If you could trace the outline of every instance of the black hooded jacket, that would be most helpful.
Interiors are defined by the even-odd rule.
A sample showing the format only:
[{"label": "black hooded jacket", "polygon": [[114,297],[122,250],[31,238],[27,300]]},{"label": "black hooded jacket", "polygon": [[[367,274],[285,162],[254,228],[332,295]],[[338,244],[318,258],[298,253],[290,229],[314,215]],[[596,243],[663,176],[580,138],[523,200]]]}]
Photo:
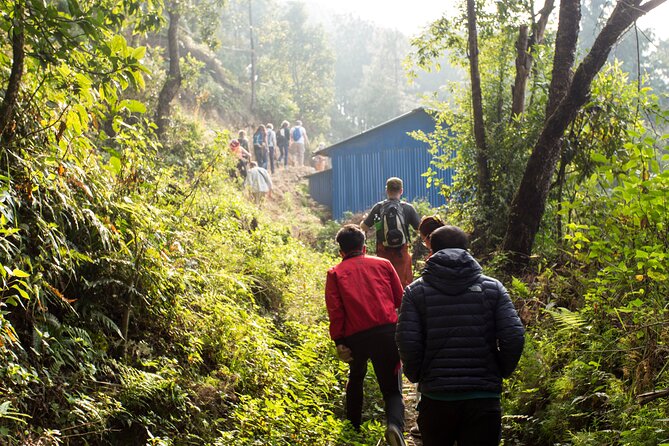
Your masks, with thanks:
[{"label": "black hooded jacket", "polygon": [[401,307],[396,334],[396,338],[405,374],[410,381],[419,383],[419,391],[427,393],[495,392],[502,393],[502,378],[509,376],[517,366],[524,346],[524,328],[506,290],[498,280],[482,275],[480,265],[467,251],[460,249],[444,249],[431,256],[426,263],[422,276],[406,288]]}]

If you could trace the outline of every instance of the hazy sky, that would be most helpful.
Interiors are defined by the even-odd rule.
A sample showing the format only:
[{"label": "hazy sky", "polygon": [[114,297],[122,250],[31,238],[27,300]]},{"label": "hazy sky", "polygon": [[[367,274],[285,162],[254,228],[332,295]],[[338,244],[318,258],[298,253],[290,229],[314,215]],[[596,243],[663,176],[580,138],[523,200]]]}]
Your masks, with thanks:
[{"label": "hazy sky", "polygon": [[[425,25],[441,16],[443,12],[453,8],[456,0],[335,0],[337,12],[350,12],[364,19],[372,21],[384,27],[395,28],[408,35],[416,35]],[[639,20],[640,27],[653,29],[656,34],[664,39],[669,38],[669,2],[658,6],[646,16]]]}]

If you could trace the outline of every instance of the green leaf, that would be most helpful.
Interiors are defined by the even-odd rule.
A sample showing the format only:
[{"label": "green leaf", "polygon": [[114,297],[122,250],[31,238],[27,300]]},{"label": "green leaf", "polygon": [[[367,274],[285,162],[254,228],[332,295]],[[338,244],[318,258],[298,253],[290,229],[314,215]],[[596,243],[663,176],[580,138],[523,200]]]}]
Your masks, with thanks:
[{"label": "green leaf", "polygon": [[115,156],[112,156],[109,161],[109,170],[116,174],[120,173],[122,168],[122,164],[119,158]]},{"label": "green leaf", "polygon": [[143,59],[146,53],[146,47],[142,46],[135,48],[132,53],[132,57],[138,60],[139,60]]},{"label": "green leaf", "polygon": [[110,43],[110,47],[112,51],[112,53],[117,53],[126,48],[127,44],[125,38],[122,36],[117,34],[113,37],[111,42]]},{"label": "green leaf", "polygon": [[23,278],[30,277],[30,274],[23,271],[19,269],[15,269],[9,274],[15,277],[19,277]]},{"label": "green leaf", "polygon": [[125,108],[131,112],[141,113],[145,113],[146,111],[146,107],[142,102],[135,100],[124,100],[120,102],[119,107],[121,108]]},{"label": "green leaf", "polygon": [[11,286],[11,288],[16,290],[22,298],[29,300],[29,296],[26,290],[16,284]]},{"label": "green leaf", "polygon": [[596,162],[605,164],[606,163],[609,161],[607,157],[600,153],[592,153],[591,155],[591,159]]}]

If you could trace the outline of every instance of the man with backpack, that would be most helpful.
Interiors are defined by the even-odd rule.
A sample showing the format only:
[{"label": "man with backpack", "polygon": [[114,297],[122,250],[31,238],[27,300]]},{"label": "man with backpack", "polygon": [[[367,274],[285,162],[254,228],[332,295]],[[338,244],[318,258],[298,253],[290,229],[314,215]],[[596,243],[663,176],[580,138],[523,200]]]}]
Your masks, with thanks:
[{"label": "man with backpack", "polygon": [[257,162],[259,166],[265,169],[267,168],[268,155],[267,140],[267,136],[266,129],[264,125],[260,125],[257,129],[252,138],[253,142],[254,153]]},{"label": "man with backpack", "polygon": [[297,166],[304,166],[304,158],[306,145],[310,142],[309,141],[306,131],[302,126],[302,122],[297,119],[295,127],[292,128],[290,133],[291,147],[295,158],[295,162]]},{"label": "man with backpack", "polygon": [[391,177],[386,182],[386,191],[387,199],[375,204],[360,226],[366,232],[373,227],[376,231],[376,255],[389,260],[393,265],[404,287],[413,282],[413,275],[410,256],[408,250],[408,244],[410,240],[409,227],[417,230],[420,221],[420,217],[415,209],[411,204],[400,201],[403,191],[403,183],[401,179],[396,177]]}]

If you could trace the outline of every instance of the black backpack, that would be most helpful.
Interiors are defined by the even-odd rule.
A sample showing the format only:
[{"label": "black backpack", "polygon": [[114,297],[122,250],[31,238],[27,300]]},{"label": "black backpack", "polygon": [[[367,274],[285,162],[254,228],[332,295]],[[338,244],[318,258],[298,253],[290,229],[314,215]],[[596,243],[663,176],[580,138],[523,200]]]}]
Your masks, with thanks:
[{"label": "black backpack", "polygon": [[281,146],[287,142],[288,142],[289,138],[287,134],[289,130],[288,128],[282,127],[277,133],[277,144]]},{"label": "black backpack", "polygon": [[384,241],[383,246],[390,248],[399,248],[406,244],[408,238],[405,229],[405,220],[403,208],[400,202],[396,200],[386,200],[382,205],[380,209],[380,216]]}]

